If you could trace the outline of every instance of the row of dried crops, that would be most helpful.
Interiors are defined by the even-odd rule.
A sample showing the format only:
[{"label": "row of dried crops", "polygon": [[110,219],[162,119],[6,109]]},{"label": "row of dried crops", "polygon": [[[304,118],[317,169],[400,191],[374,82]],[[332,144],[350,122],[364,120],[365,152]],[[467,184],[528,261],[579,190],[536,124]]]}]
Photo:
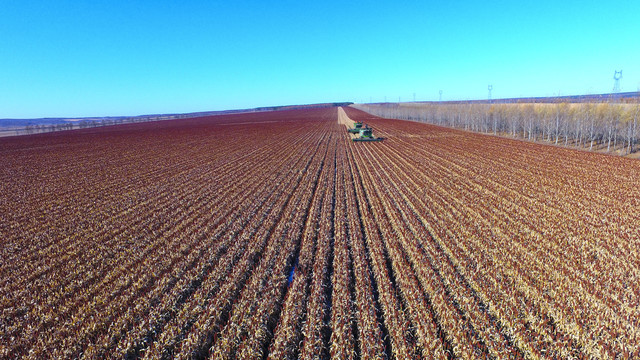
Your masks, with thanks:
[{"label": "row of dried crops", "polygon": [[[443,277],[444,290],[471,331],[464,343],[481,342],[474,350],[493,357],[521,355],[531,357],[626,358],[638,353],[638,260],[634,245],[639,238],[638,221],[639,192],[635,185],[639,169],[637,162],[459,132],[433,127],[427,132],[422,125],[371,119],[379,131],[390,138],[377,149],[367,148],[368,168],[379,169],[372,184],[381,200],[389,195],[389,203],[381,208],[392,209],[389,219],[401,213],[404,231],[416,229],[404,246],[408,258],[417,260],[416,274],[420,277],[420,266],[431,261],[420,261],[420,254],[409,251],[417,239],[432,238],[420,250],[431,248],[435,250],[429,259],[437,261],[433,268]],[[443,292],[430,294],[440,327],[455,316],[455,312],[439,311],[436,300]],[[460,333],[451,338],[455,356],[471,357],[464,345],[455,346],[456,339],[465,339]],[[367,119],[366,115],[351,110],[352,116]]]},{"label": "row of dried crops", "polygon": [[639,327],[640,261],[638,255],[640,191],[636,186],[640,168],[637,162],[467,133],[416,123],[379,119],[346,107],[348,116],[368,122],[387,140],[374,144],[353,144],[331,108],[214,117],[158,123],[135,124],[1,140],[0,255],[0,358],[189,358],[242,359],[529,358],[629,358],[639,355]]}]

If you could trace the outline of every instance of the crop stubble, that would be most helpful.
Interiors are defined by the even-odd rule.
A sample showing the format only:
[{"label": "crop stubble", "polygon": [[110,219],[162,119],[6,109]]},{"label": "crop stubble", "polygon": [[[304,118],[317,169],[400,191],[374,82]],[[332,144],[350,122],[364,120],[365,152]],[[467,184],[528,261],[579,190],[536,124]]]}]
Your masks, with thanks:
[{"label": "crop stubble", "polygon": [[[380,119],[351,108],[324,108],[208,117],[0,139],[1,178],[0,355],[5,358],[233,358],[306,359],[330,357],[343,359],[428,358],[630,358],[639,355],[640,258],[637,251],[640,234],[640,166],[636,161],[486,136],[404,121]],[[344,126],[363,119],[385,142],[366,144],[352,143]]]}]

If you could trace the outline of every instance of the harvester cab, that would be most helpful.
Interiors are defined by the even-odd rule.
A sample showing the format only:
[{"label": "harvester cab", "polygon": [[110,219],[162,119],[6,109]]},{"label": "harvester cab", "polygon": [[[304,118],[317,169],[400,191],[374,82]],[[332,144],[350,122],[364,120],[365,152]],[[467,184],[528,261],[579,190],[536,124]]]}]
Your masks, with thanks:
[{"label": "harvester cab", "polygon": [[349,128],[348,131],[349,133],[358,134],[363,125],[363,123],[359,121],[356,121],[353,128]]}]

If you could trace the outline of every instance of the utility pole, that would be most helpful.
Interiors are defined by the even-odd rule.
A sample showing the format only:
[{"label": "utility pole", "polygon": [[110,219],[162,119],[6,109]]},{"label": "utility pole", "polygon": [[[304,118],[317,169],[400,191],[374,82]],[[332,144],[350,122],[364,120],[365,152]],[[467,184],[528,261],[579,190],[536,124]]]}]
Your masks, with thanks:
[{"label": "utility pole", "polygon": [[439,102],[443,101],[442,100],[442,98],[443,90],[439,90]]},{"label": "utility pole", "polygon": [[618,71],[615,71],[614,69],[614,77],[613,75],[614,82],[613,93],[618,93],[621,91],[620,84],[620,80],[622,77],[622,70]]}]

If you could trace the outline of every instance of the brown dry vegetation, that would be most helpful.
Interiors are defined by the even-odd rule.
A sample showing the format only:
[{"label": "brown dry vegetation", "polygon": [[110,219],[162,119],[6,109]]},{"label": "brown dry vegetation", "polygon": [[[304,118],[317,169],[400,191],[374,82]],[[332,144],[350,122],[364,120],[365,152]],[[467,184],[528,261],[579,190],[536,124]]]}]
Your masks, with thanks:
[{"label": "brown dry vegetation", "polygon": [[342,109],[322,108],[136,124],[0,139],[0,357],[10,359],[76,358],[181,359],[474,359],[631,359],[640,357],[640,214],[640,161],[541,145],[413,122],[377,118],[352,108],[343,109],[351,119],[367,122],[386,140],[374,143],[353,143],[338,118]]}]

